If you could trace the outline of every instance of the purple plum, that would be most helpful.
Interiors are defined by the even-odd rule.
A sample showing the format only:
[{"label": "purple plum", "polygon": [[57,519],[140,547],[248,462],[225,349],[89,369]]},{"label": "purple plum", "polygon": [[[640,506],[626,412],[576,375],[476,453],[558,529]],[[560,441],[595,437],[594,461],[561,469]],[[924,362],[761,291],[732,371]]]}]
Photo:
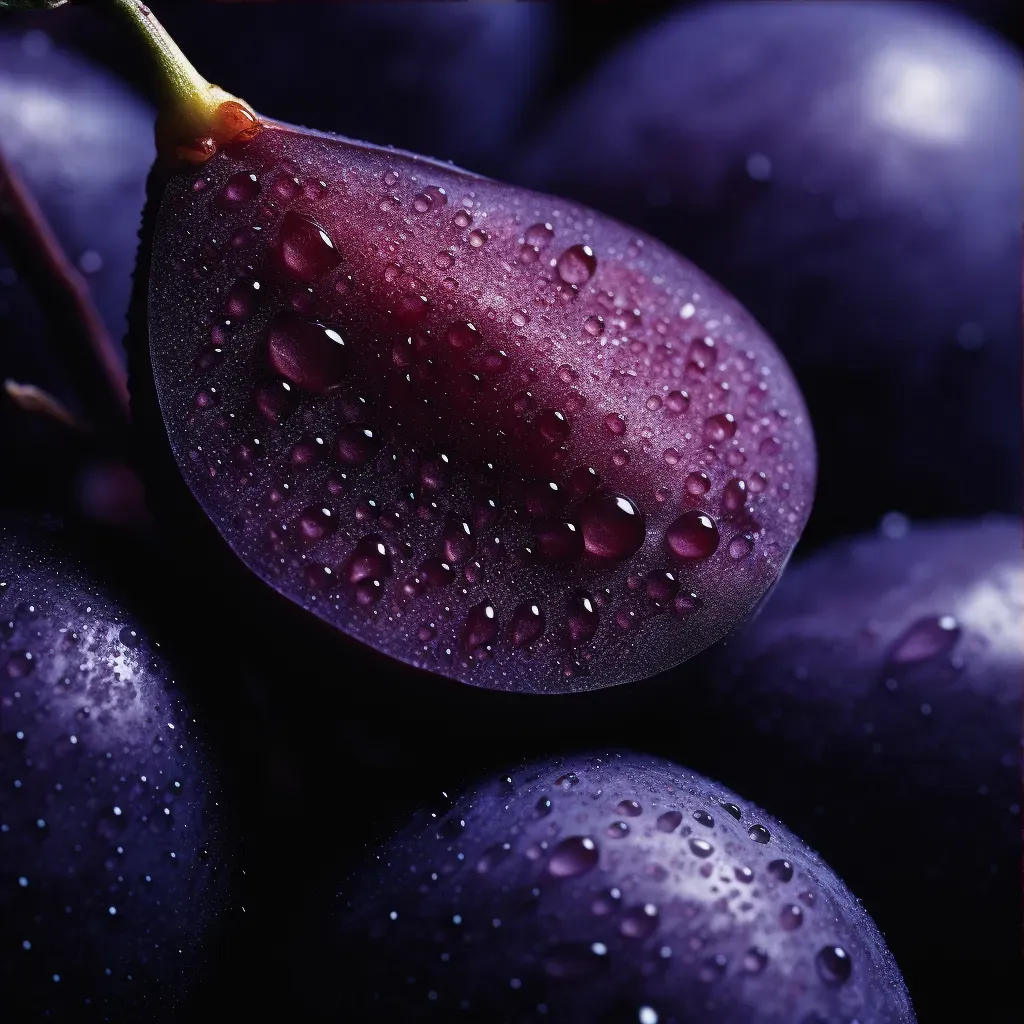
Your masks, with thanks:
[{"label": "purple plum", "polygon": [[653,1024],[806,1024],[857,1020],[879,1024],[914,1021],[912,1008],[895,963],[870,918],[832,870],[783,825],[721,785],[664,760],[629,752],[552,758],[479,784],[443,809],[422,812],[345,885],[335,921],[335,962],[344,968],[337,982],[337,1019],[411,1020]]}]

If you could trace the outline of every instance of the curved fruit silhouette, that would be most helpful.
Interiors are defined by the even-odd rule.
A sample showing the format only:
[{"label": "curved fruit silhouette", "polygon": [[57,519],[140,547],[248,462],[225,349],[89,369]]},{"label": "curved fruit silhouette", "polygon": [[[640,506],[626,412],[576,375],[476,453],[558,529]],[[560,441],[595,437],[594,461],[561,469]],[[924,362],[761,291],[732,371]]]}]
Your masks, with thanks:
[{"label": "curved fruit silhouette", "polygon": [[809,511],[814,471],[813,441],[802,400],[772,343],[740,306],[694,267],[652,240],[573,204],[512,188],[427,159],[256,118],[248,108],[195,78],[193,99],[168,109],[158,128],[166,158],[153,177],[136,302],[136,403],[145,415],[151,380],[170,447],[188,488],[228,545],[250,570],[297,605],[393,658],[480,686],[546,692],[596,688],[652,675],[701,651],[741,621],[781,572]]},{"label": "curved fruit silhouette", "polygon": [[834,873],[784,826],[721,785],[666,761],[637,754],[612,753],[552,759],[486,781],[443,808],[423,812],[345,885],[335,922],[335,963],[346,965],[336,992],[338,1010],[417,1020],[635,1022],[650,1024],[696,1020],[717,1024],[788,1024],[853,1019],[883,1024],[915,1020],[896,966],[870,918]]},{"label": "curved fruit silhouette", "polygon": [[[970,1007],[983,991],[988,1021],[1013,1018],[1018,975],[1021,748],[1020,685],[1024,669],[1024,563],[1019,522],[914,526],[902,538],[868,537],[830,547],[810,561],[791,569],[762,614],[723,655],[711,685],[688,688],[685,712],[696,736],[714,736],[705,749],[684,748],[689,758],[714,775],[744,784],[755,798],[768,799],[839,870],[878,921],[901,964],[922,1019],[944,1019],[951,1006]],[[943,929],[922,933],[921,921],[931,919],[940,907]],[[950,935],[970,936],[970,951],[951,945]]]},{"label": "curved fruit silhouette", "polygon": [[197,727],[157,646],[142,634],[137,623],[63,551],[59,534],[29,530],[0,522],[0,1000],[6,1020],[166,1020],[202,967],[201,941],[225,905],[228,874],[218,811]]},{"label": "curved fruit silhouette", "polygon": [[551,122],[528,152],[516,179],[571,196],[643,227],[678,248],[733,291],[777,340],[808,400],[821,452],[822,474],[809,536],[815,540],[873,527],[889,509],[927,518],[1017,511],[1020,506],[1020,193],[1020,54],[964,19],[930,5],[834,3],[800,4],[708,4],[657,25],[611,58]]}]

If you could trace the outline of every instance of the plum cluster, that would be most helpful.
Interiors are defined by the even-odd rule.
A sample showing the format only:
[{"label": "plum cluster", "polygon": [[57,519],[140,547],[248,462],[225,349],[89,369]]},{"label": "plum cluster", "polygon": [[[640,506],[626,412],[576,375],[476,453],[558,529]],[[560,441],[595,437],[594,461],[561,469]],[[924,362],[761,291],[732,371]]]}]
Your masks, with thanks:
[{"label": "plum cluster", "polygon": [[208,12],[167,5],[167,25],[208,83],[137,0],[103,0],[90,9],[0,15],[0,918],[0,1019],[15,1021],[180,1021],[274,1013],[283,1019],[604,1024],[882,1024],[1015,1020],[1019,996],[1021,717],[1024,599],[1020,528],[1020,53],[990,30],[1000,11],[886,3],[654,5],[643,13],[551,5],[224,5]]}]

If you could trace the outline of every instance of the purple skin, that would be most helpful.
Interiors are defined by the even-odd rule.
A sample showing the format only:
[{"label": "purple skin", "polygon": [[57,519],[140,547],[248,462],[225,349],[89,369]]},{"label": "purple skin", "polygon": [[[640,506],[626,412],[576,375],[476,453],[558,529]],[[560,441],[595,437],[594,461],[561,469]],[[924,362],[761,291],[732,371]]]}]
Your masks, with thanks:
[{"label": "purple skin", "polygon": [[669,762],[636,753],[613,753],[552,759],[488,780],[436,813],[423,812],[344,887],[336,920],[336,965],[342,965],[335,1018],[406,1020],[662,1024],[816,1024],[823,1021],[913,1022],[914,1014],[897,968],[873,922],[838,877],[783,825],[719,784]]},{"label": "purple skin", "polygon": [[229,871],[215,797],[194,718],[183,702],[163,657],[130,616],[62,552],[60,534],[0,526],[0,1000],[6,1021],[165,1021],[203,970],[202,940],[225,906]]},{"label": "purple skin", "polygon": [[517,180],[573,197],[646,229],[682,251],[738,296],[779,343],[807,397],[821,452],[822,472],[808,536],[817,539],[872,527],[888,509],[930,518],[1018,510],[1020,489],[1020,57],[1008,46],[956,15],[922,5],[870,3],[714,4],[670,18],[624,48],[555,117],[525,159]]},{"label": "purple skin", "polygon": [[[951,1005],[967,1010],[983,998],[988,1022],[1017,1019],[1020,909],[1020,687],[1024,669],[1024,580],[1019,523],[1001,521],[913,528],[897,540],[878,535],[836,545],[788,571],[760,617],[724,652],[712,686],[690,687],[684,708],[690,735],[680,751],[703,770],[744,786],[757,799],[768,799],[849,882],[883,929],[904,971],[922,1020],[947,1020]],[[941,913],[941,928],[921,927]]]}]

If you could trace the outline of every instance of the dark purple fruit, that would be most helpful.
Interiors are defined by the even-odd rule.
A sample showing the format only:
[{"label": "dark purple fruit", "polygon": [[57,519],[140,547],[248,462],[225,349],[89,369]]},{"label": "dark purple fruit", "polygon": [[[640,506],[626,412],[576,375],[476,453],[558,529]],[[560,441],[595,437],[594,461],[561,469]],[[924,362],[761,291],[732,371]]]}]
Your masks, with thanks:
[{"label": "dark purple fruit", "polygon": [[661,22],[609,60],[552,121],[526,157],[518,180],[568,195],[648,230],[685,253],[735,294],[778,342],[807,397],[821,452],[822,473],[810,530],[813,540],[871,527],[890,509],[921,517],[962,516],[1020,508],[1020,55],[959,16],[927,6],[893,3],[709,4]]},{"label": "dark purple fruit", "polygon": [[446,806],[422,812],[392,842],[376,852],[372,866],[345,883],[335,925],[336,1019],[358,1019],[653,1024],[810,1024],[825,1021],[911,1022],[915,1018],[898,970],[873,923],[839,878],[786,827],[719,784],[655,757],[618,753],[554,758],[487,781]]},{"label": "dark purple fruit", "polygon": [[1024,676],[1024,564],[1019,523],[994,521],[970,525],[914,526],[905,536],[864,538],[835,546],[789,571],[761,615],[724,654],[710,686],[691,687],[681,711],[692,729],[691,741],[677,748],[705,769],[774,804],[850,883],[884,931],[912,990],[922,1019],[943,1020],[950,1007],[977,1008],[986,1021],[1015,1020],[1019,957],[1020,895],[1021,681]]},{"label": "dark purple fruit", "polygon": [[199,730],[159,649],[124,610],[61,549],[59,535],[0,526],[0,1003],[5,1021],[132,1021],[168,1019],[204,966],[203,941],[226,905],[228,870],[220,813]]}]

